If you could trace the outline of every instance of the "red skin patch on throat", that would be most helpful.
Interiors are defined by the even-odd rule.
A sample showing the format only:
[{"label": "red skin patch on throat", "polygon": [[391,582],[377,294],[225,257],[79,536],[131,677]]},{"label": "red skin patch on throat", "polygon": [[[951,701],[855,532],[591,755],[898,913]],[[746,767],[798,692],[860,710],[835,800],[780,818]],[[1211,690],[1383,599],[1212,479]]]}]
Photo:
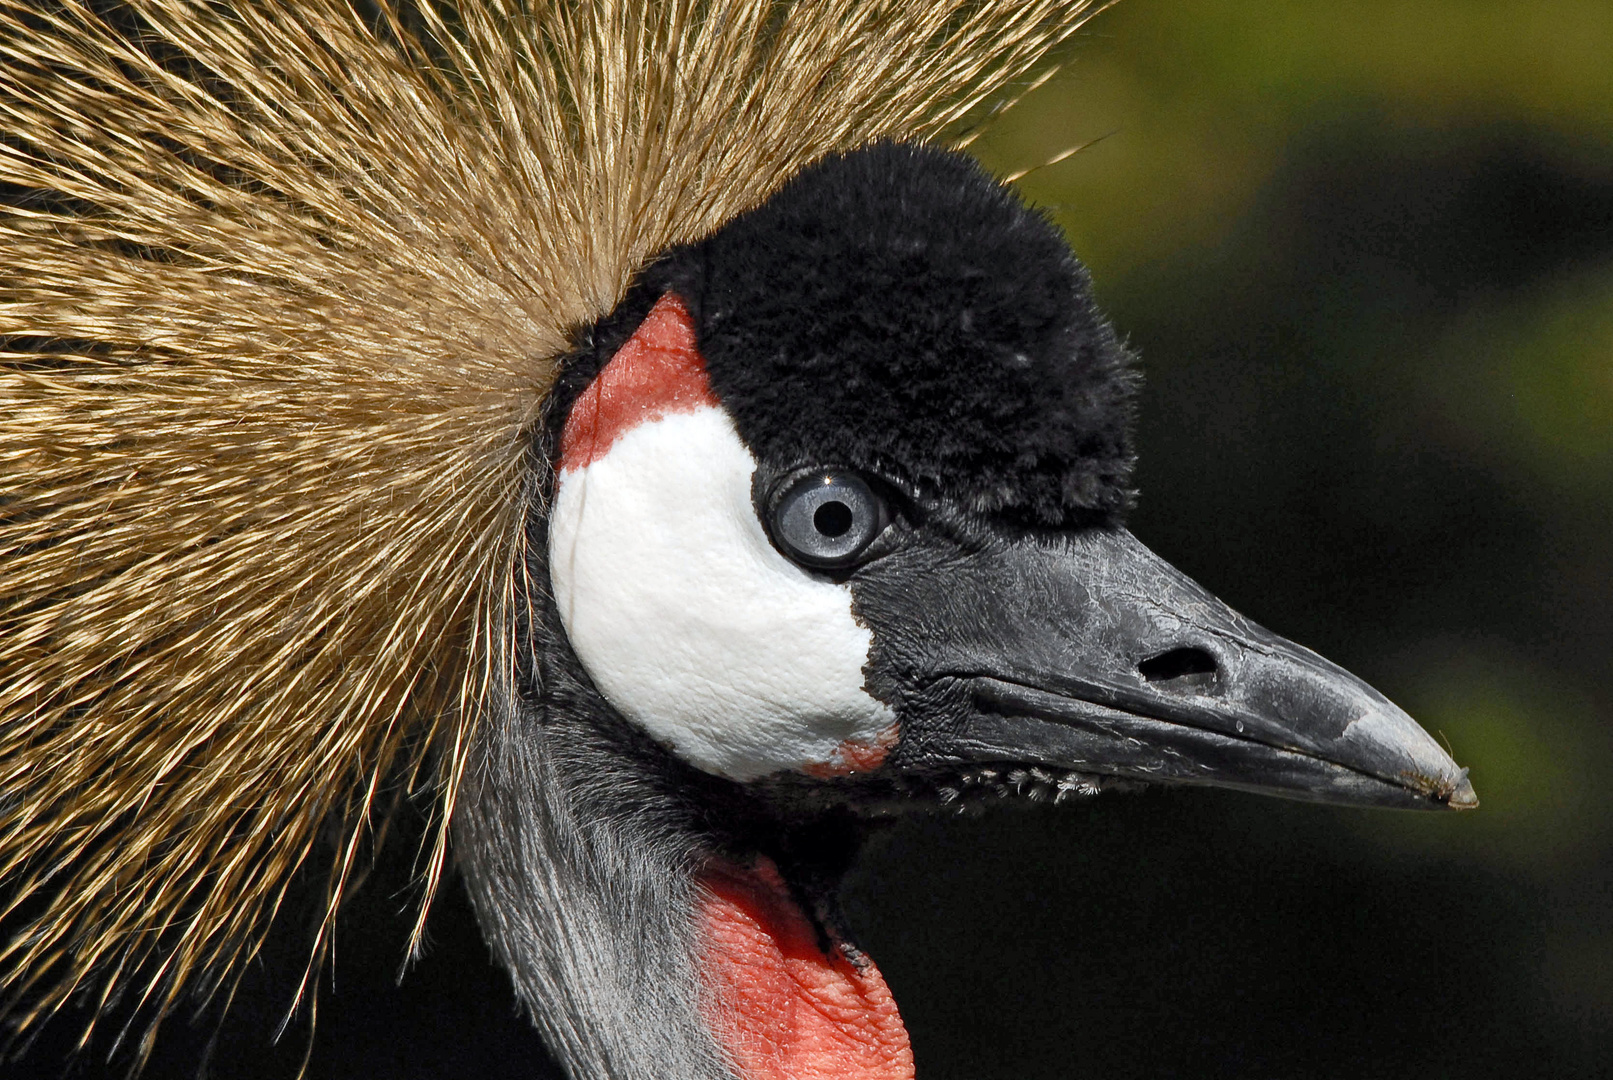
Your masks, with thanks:
[{"label": "red skin patch on throat", "polygon": [[836,948],[828,955],[819,947],[817,930],[795,902],[773,862],[764,858],[748,869],[717,862],[702,878],[709,893],[702,905],[706,945],[703,979],[708,996],[706,1017],[743,1080],[914,1080],[914,1066],[908,1036],[888,986],[870,959],[856,965]]},{"label": "red skin patch on throat", "polygon": [[618,437],[639,424],[718,403],[712,391],[697,344],[693,321],[681,299],[672,293],[663,294],[629,340],[615,354],[573,404],[562,433],[560,469],[579,469],[604,456]]}]

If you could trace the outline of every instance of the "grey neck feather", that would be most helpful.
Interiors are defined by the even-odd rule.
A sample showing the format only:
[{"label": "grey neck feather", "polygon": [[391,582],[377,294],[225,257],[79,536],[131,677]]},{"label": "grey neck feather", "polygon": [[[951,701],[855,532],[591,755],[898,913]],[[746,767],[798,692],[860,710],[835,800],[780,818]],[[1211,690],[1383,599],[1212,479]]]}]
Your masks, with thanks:
[{"label": "grey neck feather", "polygon": [[511,694],[481,725],[454,825],[456,851],[484,934],[552,1051],[575,1080],[734,1080],[700,1011],[694,921],[699,832],[676,805],[587,723]]},{"label": "grey neck feather", "polygon": [[545,506],[554,488],[548,454],[537,449],[527,491],[526,562],[517,574],[512,657],[493,666],[505,683],[494,687],[471,744],[464,783],[451,827],[454,850],[484,936],[553,1055],[573,1080],[737,1080],[701,1012],[696,875],[712,847],[690,784],[662,749],[616,714],[593,686],[570,646],[549,589]]}]

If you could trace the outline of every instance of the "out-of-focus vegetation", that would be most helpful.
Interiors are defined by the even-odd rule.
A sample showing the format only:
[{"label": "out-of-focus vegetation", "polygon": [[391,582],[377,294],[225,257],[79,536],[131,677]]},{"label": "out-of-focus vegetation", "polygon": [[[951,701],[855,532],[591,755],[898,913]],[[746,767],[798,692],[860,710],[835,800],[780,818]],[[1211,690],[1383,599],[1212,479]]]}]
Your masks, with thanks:
[{"label": "out-of-focus vegetation", "polygon": [[1380,130],[1421,133],[1434,140],[1454,132],[1538,141],[1579,168],[1608,177],[1607,141],[1613,136],[1613,15],[1601,0],[1359,0],[1350,4],[1307,0],[1123,0],[1094,20],[1061,76],[991,124],[974,146],[977,153],[1004,174],[1035,166],[1067,147],[1107,136],[1102,149],[1025,178],[1019,185],[1028,196],[1056,208],[1056,216],[1100,278],[1111,281],[1140,266],[1178,258],[1223,240],[1291,159],[1296,145],[1323,140],[1340,120],[1365,116]]},{"label": "out-of-focus vegetation", "polygon": [[1112,801],[1063,816],[916,828],[892,842],[903,858],[867,872],[872,941],[913,1028],[922,1076],[1530,1077],[1604,1076],[1613,1058],[1613,477],[1613,5],[1604,0],[1127,0],[1092,23],[1064,73],[993,124],[972,147],[999,174],[1036,167],[1072,145],[1098,142],[1018,182],[1067,232],[1146,367],[1137,534],[1237,607],[1364,675],[1438,733],[1471,771],[1484,807],[1471,816],[1356,813],[1188,791]]}]

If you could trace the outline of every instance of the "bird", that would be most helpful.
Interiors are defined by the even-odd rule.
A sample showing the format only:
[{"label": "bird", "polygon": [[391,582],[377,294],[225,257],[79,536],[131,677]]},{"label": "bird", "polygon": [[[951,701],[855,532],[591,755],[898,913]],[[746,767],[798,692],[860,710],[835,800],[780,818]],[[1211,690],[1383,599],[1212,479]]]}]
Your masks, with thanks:
[{"label": "bird", "polygon": [[87,997],[92,1016],[132,999],[150,1022],[134,1035],[138,1060],[185,994],[228,998],[300,870],[325,861],[329,885],[300,994],[312,994],[338,908],[397,792],[424,797],[436,810],[420,890],[460,875],[488,944],[557,1062],[574,1078],[910,1079],[913,1053],[891,991],[837,908],[838,885],[868,836],[899,817],[988,801],[1062,802],[1136,784],[1218,786],[1330,803],[1435,809],[1477,806],[1468,774],[1405,713],[1355,676],[1237,614],[1128,533],[1138,361],[1096,305],[1089,276],[1053,223],[966,155],[970,132],[1049,72],[1049,54],[1095,11],[1086,3],[937,0],[923,4],[744,0],[352,6],[333,0],[223,7],[186,0],[41,6],[0,0],[0,192],[0,729],[0,874],[21,927],[0,954],[20,1029]]}]

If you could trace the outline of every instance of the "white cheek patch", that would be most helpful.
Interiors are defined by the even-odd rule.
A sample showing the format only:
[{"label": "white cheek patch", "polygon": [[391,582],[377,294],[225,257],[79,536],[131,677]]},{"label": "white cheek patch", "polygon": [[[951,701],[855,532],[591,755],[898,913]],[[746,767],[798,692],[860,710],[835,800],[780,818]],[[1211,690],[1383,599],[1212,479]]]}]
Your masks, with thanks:
[{"label": "white cheek patch", "polygon": [[550,523],[550,573],[555,599],[572,647],[600,691],[621,713],[703,770],[741,781],[792,768],[827,775],[876,765],[894,739],[894,713],[863,688],[872,634],[853,618],[850,588],[814,577],[782,556],[769,542],[751,502],[751,480],[756,464],[725,411],[715,404],[683,401],[613,433],[604,452],[562,461]]}]

